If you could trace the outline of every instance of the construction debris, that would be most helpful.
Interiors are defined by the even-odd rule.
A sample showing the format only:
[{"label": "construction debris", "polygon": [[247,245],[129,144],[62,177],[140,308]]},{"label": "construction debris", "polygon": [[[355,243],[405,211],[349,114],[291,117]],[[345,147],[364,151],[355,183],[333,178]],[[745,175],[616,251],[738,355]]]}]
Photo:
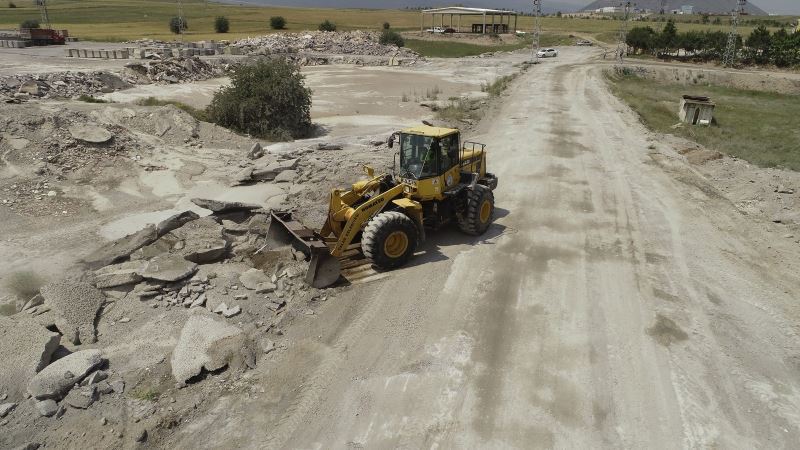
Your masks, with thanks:
[{"label": "construction debris", "polygon": [[48,284],[41,289],[41,293],[45,301],[45,305],[51,308],[55,315],[55,324],[65,337],[74,344],[96,343],[96,332],[95,323],[98,311],[106,299],[101,292],[88,283],[63,280]]},{"label": "construction debris", "polygon": [[334,32],[323,32],[319,31],[300,33],[274,33],[258,37],[244,39],[234,42],[232,46],[241,50],[243,54],[254,55],[263,55],[305,52],[315,53],[378,56],[393,56],[416,59],[420,56],[415,52],[406,48],[399,48],[393,45],[383,45],[379,43],[380,34],[376,32],[360,31]]},{"label": "construction debris", "polygon": [[58,360],[48,366],[32,378],[28,386],[28,393],[36,399],[61,399],[73,386],[79,382],[94,369],[103,363],[103,358],[100,350],[85,350],[73,353]]},{"label": "construction debris", "polygon": [[49,364],[54,351],[58,348],[60,341],[60,335],[50,331],[29,319],[18,320],[4,317],[0,317],[0,360],[3,368],[0,372],[0,393],[6,394],[10,399],[15,400],[21,399],[26,387],[27,381]]},{"label": "construction debris", "polygon": [[239,328],[217,320],[212,317],[204,315],[194,315],[187,321],[182,330],[171,359],[172,374],[176,381],[184,384],[191,378],[201,373],[204,369],[208,371],[216,371],[228,365],[238,358],[245,339],[243,331]]}]

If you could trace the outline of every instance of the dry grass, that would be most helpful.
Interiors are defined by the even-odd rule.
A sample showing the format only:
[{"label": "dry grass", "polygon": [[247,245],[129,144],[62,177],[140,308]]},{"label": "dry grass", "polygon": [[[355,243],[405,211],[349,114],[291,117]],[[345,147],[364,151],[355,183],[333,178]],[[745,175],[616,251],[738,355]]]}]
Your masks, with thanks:
[{"label": "dry grass", "polygon": [[[668,84],[640,78],[633,75],[608,77],[614,93],[632,107],[639,115],[647,126],[658,132],[680,136],[694,141],[710,149],[736,156],[763,167],[783,167],[800,171],[800,134],[797,127],[797,119],[800,115],[800,96],[738,89],[709,85],[688,86],[679,84]],[[673,127],[680,122],[677,116],[681,94],[709,95],[716,104],[715,123],[711,126],[697,126],[685,125]]]}]

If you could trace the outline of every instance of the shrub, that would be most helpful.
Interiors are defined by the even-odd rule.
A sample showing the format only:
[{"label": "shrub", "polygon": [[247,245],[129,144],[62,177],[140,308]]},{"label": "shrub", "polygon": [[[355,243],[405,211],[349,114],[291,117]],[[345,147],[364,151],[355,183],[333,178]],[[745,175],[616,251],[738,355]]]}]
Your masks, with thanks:
[{"label": "shrub", "polygon": [[280,16],[274,16],[270,18],[270,26],[272,29],[279,30],[285,29],[286,25],[286,20],[284,17]]},{"label": "shrub", "polygon": [[79,101],[81,101],[89,103],[110,103],[106,100],[94,97],[90,95],[85,94],[81,94],[78,98]]},{"label": "shrub", "polygon": [[326,20],[319,25],[318,29],[321,31],[336,32],[337,28],[336,24],[326,19]]},{"label": "shrub", "polygon": [[220,89],[214,96],[207,110],[209,120],[222,126],[260,138],[283,140],[306,137],[312,129],[310,114],[311,104],[311,92],[304,84],[304,77],[297,66],[283,59],[275,59],[267,61],[260,61],[253,65],[241,66],[232,74],[230,86]]},{"label": "shrub", "polygon": [[229,30],[229,18],[222,16],[218,16],[220,17],[216,17],[214,24],[214,28],[217,33],[227,33]]},{"label": "shrub", "polygon": [[398,47],[403,47],[405,44],[404,40],[400,34],[390,30],[384,30],[381,35],[379,39],[379,43],[383,45],[395,45]]},{"label": "shrub", "polygon": [[17,8],[16,4],[12,2],[9,2],[8,5],[9,8]]},{"label": "shrub", "polygon": [[388,30],[392,27],[391,26],[389,22],[384,22],[383,24],[383,28],[384,30]]},{"label": "shrub", "polygon": [[175,16],[170,19],[169,26],[171,32],[175,34],[179,34],[188,29],[188,24],[185,18]]},{"label": "shrub", "polygon": [[40,28],[40,24],[39,24],[38,20],[32,19],[27,19],[20,24],[20,28],[23,29],[23,28],[28,29],[36,29]]}]

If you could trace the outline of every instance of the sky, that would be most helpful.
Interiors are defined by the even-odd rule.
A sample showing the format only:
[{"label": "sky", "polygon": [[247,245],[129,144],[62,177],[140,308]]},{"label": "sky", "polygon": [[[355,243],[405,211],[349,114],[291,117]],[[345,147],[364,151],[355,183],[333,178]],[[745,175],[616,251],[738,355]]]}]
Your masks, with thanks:
[{"label": "sky", "polygon": [[796,15],[800,14],[800,0],[759,0],[752,2],[757,6],[769,13],[776,14],[792,14]]}]

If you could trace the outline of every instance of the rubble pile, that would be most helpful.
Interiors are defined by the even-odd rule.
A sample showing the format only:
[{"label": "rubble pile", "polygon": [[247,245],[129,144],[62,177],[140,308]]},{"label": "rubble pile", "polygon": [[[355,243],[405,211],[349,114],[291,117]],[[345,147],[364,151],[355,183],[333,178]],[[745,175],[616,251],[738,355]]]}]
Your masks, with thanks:
[{"label": "rubble pile", "polygon": [[193,57],[178,57],[162,59],[155,58],[147,62],[134,62],[126,64],[125,74],[139,84],[154,83],[173,84],[182,82],[203,80],[221,76],[225,73],[225,67],[212,65],[195,56]]},{"label": "rubble pile", "polygon": [[240,48],[244,54],[255,55],[263,55],[305,52],[356,55],[379,56],[391,56],[416,59],[420,56],[411,50],[390,45],[383,45],[379,43],[379,33],[366,31],[330,32],[315,31],[303,33],[275,33],[259,37],[243,39],[235,42],[231,45]]},{"label": "rubble pile", "polygon": [[107,72],[96,71],[92,72],[55,72],[39,74],[20,74],[4,76],[0,76],[0,96],[19,99],[36,98],[71,98],[77,96],[113,92],[117,90],[126,89],[132,86],[130,82],[116,75]]}]

